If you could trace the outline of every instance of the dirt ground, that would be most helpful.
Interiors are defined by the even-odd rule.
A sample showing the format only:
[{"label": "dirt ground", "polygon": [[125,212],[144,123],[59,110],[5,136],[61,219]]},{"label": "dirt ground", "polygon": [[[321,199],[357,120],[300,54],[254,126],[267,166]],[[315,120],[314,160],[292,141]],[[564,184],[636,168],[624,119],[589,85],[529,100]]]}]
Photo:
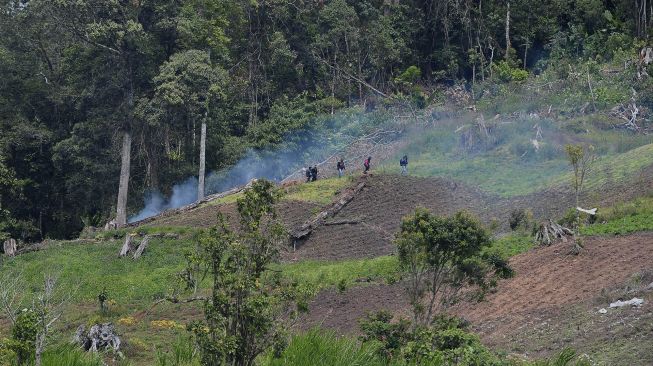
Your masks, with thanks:
[{"label": "dirt ground", "polygon": [[[640,233],[621,237],[586,237],[586,251],[578,256],[567,255],[570,245],[562,243],[543,248],[538,248],[514,257],[510,262],[517,274],[514,278],[500,282],[496,292],[488,295],[486,301],[479,303],[464,303],[453,307],[450,311],[468,320],[487,345],[513,353],[538,357],[547,356],[568,346],[593,355],[599,360],[610,364],[617,358],[631,360],[626,364],[653,365],[653,350],[644,346],[653,338],[653,284],[643,293],[632,290],[637,286],[633,279],[638,274],[646,274],[639,286],[653,283],[653,233]],[[358,333],[358,322],[366,313],[383,309],[408,316],[409,310],[402,283],[390,284],[370,284],[354,287],[342,293],[332,290],[321,292],[310,305],[310,313],[301,322],[301,330],[319,325],[335,330],[339,334]],[[639,308],[610,309],[608,314],[602,315],[597,312],[619,298],[630,299],[636,295],[645,298],[645,305]]]},{"label": "dirt ground", "polygon": [[[238,215],[235,203],[217,205],[205,205],[183,213],[167,216],[160,217],[153,221],[149,222],[146,226],[184,226],[200,228],[207,228],[216,224],[218,211],[227,216],[232,224],[237,224]],[[310,217],[320,206],[313,203],[301,201],[287,201],[285,200],[278,203],[276,206],[280,218],[286,227],[294,227],[302,224],[306,218]]]}]

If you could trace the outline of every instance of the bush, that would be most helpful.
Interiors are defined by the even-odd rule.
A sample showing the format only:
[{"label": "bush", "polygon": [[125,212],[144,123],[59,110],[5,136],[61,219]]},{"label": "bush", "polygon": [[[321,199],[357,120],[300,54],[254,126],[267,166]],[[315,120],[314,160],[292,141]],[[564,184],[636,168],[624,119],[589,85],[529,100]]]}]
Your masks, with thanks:
[{"label": "bush", "polygon": [[12,338],[7,341],[7,348],[14,352],[16,355],[16,360],[18,365],[28,364],[34,357],[36,336],[37,336],[38,316],[32,309],[23,309],[17,316],[12,328]]},{"label": "bush", "polygon": [[509,225],[512,231],[516,230],[520,228],[527,230],[531,230],[533,226],[533,215],[530,210],[520,209],[514,209],[510,214],[509,221]]},{"label": "bush", "polygon": [[529,75],[528,71],[518,68],[514,68],[506,61],[501,61],[493,65],[493,70],[496,74],[499,79],[504,82],[522,82],[526,80]]},{"label": "bush", "polygon": [[376,313],[369,314],[364,318],[359,320],[360,327],[363,333],[360,339],[364,342],[369,342],[373,341],[378,342],[378,353],[386,359],[392,359],[407,342],[410,338],[409,330],[410,324],[407,320],[401,319],[396,322],[392,323],[393,315],[386,311],[380,311]]}]

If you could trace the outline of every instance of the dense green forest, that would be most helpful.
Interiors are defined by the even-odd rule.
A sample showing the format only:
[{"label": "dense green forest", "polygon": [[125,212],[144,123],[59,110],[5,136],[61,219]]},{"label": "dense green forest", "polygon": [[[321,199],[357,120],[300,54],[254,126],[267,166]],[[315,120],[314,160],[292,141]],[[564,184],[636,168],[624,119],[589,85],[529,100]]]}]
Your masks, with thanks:
[{"label": "dense green forest", "polygon": [[[522,79],[540,73],[552,64],[582,60],[608,61],[621,52],[646,44],[653,6],[649,0],[265,0],[1,0],[0,5],[0,213],[0,235],[27,241],[72,237],[86,225],[101,225],[115,215],[121,167],[130,171],[128,205],[131,213],[139,209],[145,191],[169,191],[172,185],[189,176],[197,175],[201,124],[207,123],[207,170],[217,170],[234,164],[250,149],[268,148],[282,143],[286,134],[307,127],[317,115],[329,115],[342,108],[361,105],[371,109],[387,96],[411,95],[419,107],[432,98],[430,86],[461,84],[474,91],[479,83]],[[121,151],[129,153],[121,162]]]}]

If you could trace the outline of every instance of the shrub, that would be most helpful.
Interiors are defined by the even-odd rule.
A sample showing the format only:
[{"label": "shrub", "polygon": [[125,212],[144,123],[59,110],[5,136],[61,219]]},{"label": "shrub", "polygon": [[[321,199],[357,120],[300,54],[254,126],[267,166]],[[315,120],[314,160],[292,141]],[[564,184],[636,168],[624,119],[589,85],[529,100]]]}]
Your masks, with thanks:
[{"label": "shrub", "polygon": [[528,71],[521,69],[517,68],[513,68],[507,61],[501,61],[493,65],[493,69],[499,79],[500,80],[506,82],[522,82],[526,80],[529,75]]},{"label": "shrub", "polygon": [[16,360],[18,365],[26,364],[34,357],[36,337],[38,330],[38,315],[33,309],[23,309],[17,316],[12,328],[12,337],[8,342],[7,348],[14,352],[16,355]]},{"label": "shrub", "polygon": [[364,342],[369,342],[373,341],[378,342],[378,353],[386,359],[390,359],[398,353],[401,348],[405,345],[410,338],[409,327],[410,329],[410,322],[404,319],[400,319],[396,322],[392,322],[393,315],[386,311],[380,311],[376,313],[369,314],[364,318],[359,320],[360,327],[363,333],[360,339]]},{"label": "shrub", "polygon": [[520,209],[516,209],[511,211],[509,219],[509,225],[512,231],[516,230],[520,228],[527,230],[532,229],[533,223],[533,215],[530,210]]}]

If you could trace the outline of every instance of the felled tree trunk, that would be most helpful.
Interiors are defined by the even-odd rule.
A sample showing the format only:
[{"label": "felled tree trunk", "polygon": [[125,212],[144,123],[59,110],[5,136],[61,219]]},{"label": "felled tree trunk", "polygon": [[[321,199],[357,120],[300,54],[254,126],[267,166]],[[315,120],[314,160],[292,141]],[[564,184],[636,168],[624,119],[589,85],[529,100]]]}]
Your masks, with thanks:
[{"label": "felled tree trunk", "polygon": [[117,226],[124,226],[127,222],[127,206],[128,188],[130,173],[131,138],[131,134],[126,131],[123,137],[123,142],[121,156],[121,168],[117,203],[116,222]]},{"label": "felled tree trunk", "polygon": [[5,255],[10,256],[15,256],[17,248],[17,244],[15,239],[11,238],[4,241],[3,248]]},{"label": "felled tree trunk", "polygon": [[547,246],[552,244],[558,240],[562,240],[563,242],[567,242],[567,236],[573,236],[573,231],[556,223],[549,219],[541,224],[535,236],[535,240],[541,245],[545,245]]},{"label": "felled tree trunk", "polygon": [[133,256],[133,260],[134,258],[135,260],[139,258],[147,247],[148,246],[150,237],[147,235],[146,234],[136,250]]},{"label": "felled tree trunk", "polygon": [[290,235],[293,242],[293,246],[296,248],[298,241],[299,241],[305,238],[315,229],[324,223],[327,218],[335,216],[339,212],[362,190],[367,181],[363,180],[356,185],[354,189],[349,190],[342,194],[339,199],[325,210],[319,213],[311,219],[302,224],[301,226],[291,231]]}]

